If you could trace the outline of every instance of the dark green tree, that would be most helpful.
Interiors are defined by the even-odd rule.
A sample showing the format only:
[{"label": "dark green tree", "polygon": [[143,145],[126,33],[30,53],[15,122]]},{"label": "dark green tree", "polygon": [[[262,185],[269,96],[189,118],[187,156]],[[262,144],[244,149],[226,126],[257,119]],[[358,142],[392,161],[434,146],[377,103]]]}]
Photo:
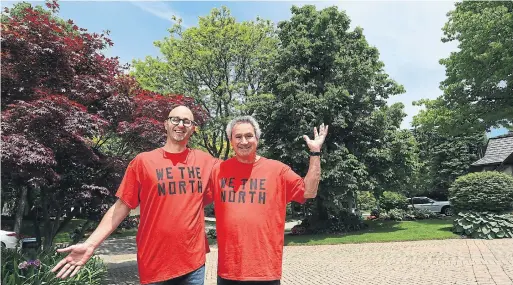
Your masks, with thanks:
[{"label": "dark green tree", "polygon": [[457,177],[469,173],[471,164],[479,159],[483,155],[486,145],[486,136],[482,133],[472,133],[453,136],[420,127],[415,129],[414,134],[419,146],[419,160],[422,162],[419,180],[419,194],[426,195],[436,199],[442,199],[444,200],[448,198],[448,190]]},{"label": "dark green tree", "polygon": [[[265,100],[260,99],[251,102],[264,129],[263,139],[266,153],[269,157],[278,159],[290,165],[299,173],[306,173],[308,165],[308,155],[302,135],[311,133],[314,126],[325,123],[330,125],[329,133],[324,146],[322,158],[322,177],[318,197],[312,202],[317,217],[322,220],[326,220],[330,214],[342,207],[345,196],[350,196],[358,190],[373,190],[382,178],[370,179],[370,174],[375,171],[369,167],[376,160],[386,160],[379,157],[371,157],[368,152],[384,146],[394,148],[394,141],[399,139],[401,134],[396,132],[404,115],[401,104],[390,107],[386,107],[386,98],[404,92],[403,87],[391,79],[384,71],[384,64],[379,59],[378,50],[367,43],[361,27],[350,31],[350,20],[345,12],[339,12],[335,6],[318,11],[311,5],[300,7],[291,7],[292,19],[278,23],[280,46],[273,73],[268,76],[268,92],[274,96]],[[395,162],[390,158],[386,167]],[[400,150],[388,150],[395,153]]]},{"label": "dark green tree", "polygon": [[455,117],[456,111],[449,111],[446,107],[442,106],[442,99],[430,100],[432,101],[423,100],[426,108],[420,111],[413,119],[414,134],[419,146],[419,160],[421,164],[418,178],[419,194],[426,195],[436,199],[447,199],[448,191],[449,188],[456,178],[469,172],[471,164],[481,158],[485,149],[487,140],[484,131],[477,131],[472,128],[463,128],[456,133],[450,131],[451,126],[445,118],[450,118]]}]

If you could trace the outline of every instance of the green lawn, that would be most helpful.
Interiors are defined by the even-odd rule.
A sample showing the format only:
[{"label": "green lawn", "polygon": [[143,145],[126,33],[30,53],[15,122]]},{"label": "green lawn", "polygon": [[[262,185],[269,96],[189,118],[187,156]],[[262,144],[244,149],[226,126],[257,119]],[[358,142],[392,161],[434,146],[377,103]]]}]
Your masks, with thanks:
[{"label": "green lawn", "polygon": [[370,226],[366,229],[361,231],[340,235],[328,234],[312,235],[294,236],[287,234],[285,236],[285,245],[321,245],[334,244],[357,243],[384,242],[404,241],[425,240],[442,239],[459,238],[459,236],[451,232],[452,226],[452,219],[446,219],[442,220],[404,221],[400,222],[392,221],[365,221]]},{"label": "green lawn", "polygon": [[[285,235],[285,245],[319,245],[334,244],[357,243],[380,242],[408,241],[459,238],[459,236],[451,232],[452,224],[452,219],[437,220],[405,221],[400,222],[392,221],[365,221],[370,226],[366,229],[361,231],[341,235],[335,234],[325,234],[313,235],[293,236],[287,233]],[[84,221],[82,220],[72,220],[63,232],[57,234],[54,243],[65,243],[70,242],[69,232]],[[137,229],[119,230],[109,237],[116,238],[136,235]],[[23,234],[33,235],[33,229],[30,222],[24,222],[22,232]],[[216,240],[209,239],[209,244],[212,245],[216,244]],[[215,222],[209,221],[204,221],[210,225],[215,225]]]}]

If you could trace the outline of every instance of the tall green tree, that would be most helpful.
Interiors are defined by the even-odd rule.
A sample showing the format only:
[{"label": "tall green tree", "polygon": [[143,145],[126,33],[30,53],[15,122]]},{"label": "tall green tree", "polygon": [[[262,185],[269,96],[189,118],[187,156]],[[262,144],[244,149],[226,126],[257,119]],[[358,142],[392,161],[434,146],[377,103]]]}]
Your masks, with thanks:
[{"label": "tall green tree", "polygon": [[465,132],[466,129],[477,131],[483,131],[493,127],[513,128],[513,1],[463,1],[455,4],[455,9],[448,14],[448,21],[443,28],[444,34],[443,42],[458,41],[460,49],[440,61],[446,68],[446,79],[441,83],[441,87],[444,92],[439,102],[441,113],[451,112],[451,116],[444,117],[445,124],[451,133]]},{"label": "tall green tree", "polygon": [[371,189],[377,202],[376,204],[379,209],[379,201],[385,191],[400,192],[408,196],[416,192],[418,187],[416,178],[419,168],[419,151],[417,141],[410,130],[401,130],[400,125],[405,116],[403,103],[397,103],[389,107],[384,107],[374,112],[372,116],[375,140],[366,145],[367,149],[361,153],[366,165],[371,183]]},{"label": "tall green tree", "polygon": [[447,199],[448,189],[457,177],[468,173],[471,164],[479,159],[483,155],[486,145],[486,136],[484,132],[471,129],[463,129],[457,134],[453,134],[449,129],[451,125],[442,119],[445,118],[450,118],[454,113],[441,105],[441,99],[427,101],[426,108],[418,113],[413,119],[414,134],[419,146],[419,160],[421,163],[419,175],[419,192],[424,195],[428,195],[434,198],[443,199]]},{"label": "tall green tree", "polygon": [[245,113],[249,114],[254,111],[246,103],[250,98],[261,95],[263,86],[262,81],[277,50],[277,41],[272,23],[258,18],[254,21],[242,22],[237,22],[225,6],[220,9],[213,9],[210,14],[204,17],[200,17],[198,26],[184,29],[180,21],[169,30],[170,36],[155,43],[164,57],[148,57],[142,61],[134,61],[135,70],[133,73],[143,88],[162,93],[177,93],[184,94],[194,97],[208,112],[211,119],[198,135],[193,137],[193,141],[217,157],[227,158],[230,150],[229,143],[224,131],[227,121],[233,116]]},{"label": "tall green tree", "polygon": [[325,123],[330,125],[330,132],[325,142],[322,158],[323,173],[318,195],[314,202],[315,211],[320,220],[328,219],[329,213],[338,208],[343,197],[358,190],[373,190],[374,184],[370,181],[368,163],[372,159],[364,157],[368,150],[384,139],[384,132],[379,131],[380,127],[377,112],[383,112],[393,116],[398,116],[397,121],[401,121],[401,116],[396,112],[386,112],[386,98],[404,92],[403,87],[391,79],[383,70],[384,64],[379,59],[378,50],[367,43],[361,28],[349,30],[350,20],[345,12],[339,12],[335,6],[318,11],[311,5],[300,7],[291,7],[292,19],[278,23],[280,46],[273,73],[267,78],[269,91],[274,96],[270,99],[254,102],[257,109],[257,115],[264,130],[263,139],[266,146],[266,155],[289,164],[300,173],[306,173],[308,165],[308,155],[302,135],[311,133],[314,126]]}]

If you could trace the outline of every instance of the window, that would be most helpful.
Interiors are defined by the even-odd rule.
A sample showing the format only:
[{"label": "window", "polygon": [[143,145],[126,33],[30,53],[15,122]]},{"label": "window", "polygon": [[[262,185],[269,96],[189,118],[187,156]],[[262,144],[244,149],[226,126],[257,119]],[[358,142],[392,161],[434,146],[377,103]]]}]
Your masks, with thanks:
[{"label": "window", "polygon": [[423,197],[416,197],[418,198],[413,198],[413,204],[426,204],[431,203],[431,200],[429,198]]}]

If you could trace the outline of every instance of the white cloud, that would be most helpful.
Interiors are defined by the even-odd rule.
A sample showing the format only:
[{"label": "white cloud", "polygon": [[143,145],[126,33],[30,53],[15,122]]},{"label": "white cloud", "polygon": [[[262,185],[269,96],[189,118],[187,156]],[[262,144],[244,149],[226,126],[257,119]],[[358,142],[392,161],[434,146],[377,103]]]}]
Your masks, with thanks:
[{"label": "white cloud", "polygon": [[[174,15],[177,18],[182,18],[179,14],[172,9],[171,8],[166,2],[150,1],[130,1],[132,4],[140,8],[145,11],[150,13],[160,18],[167,20],[171,22],[175,22],[172,19]],[[187,28],[186,24],[181,24],[186,28]]]}]

